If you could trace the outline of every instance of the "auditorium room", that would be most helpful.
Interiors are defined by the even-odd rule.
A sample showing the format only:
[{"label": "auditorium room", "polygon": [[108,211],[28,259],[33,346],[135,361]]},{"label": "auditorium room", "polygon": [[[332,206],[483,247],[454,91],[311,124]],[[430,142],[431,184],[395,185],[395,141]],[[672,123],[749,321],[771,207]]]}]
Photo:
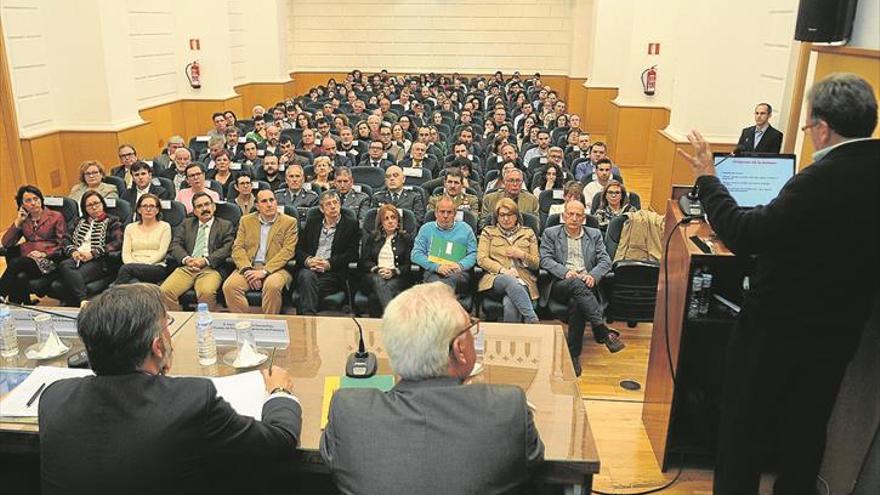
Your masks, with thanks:
[{"label": "auditorium room", "polygon": [[217,0],[0,0],[0,492],[11,494],[227,493],[242,494],[877,495],[880,488],[880,14],[877,0]]}]

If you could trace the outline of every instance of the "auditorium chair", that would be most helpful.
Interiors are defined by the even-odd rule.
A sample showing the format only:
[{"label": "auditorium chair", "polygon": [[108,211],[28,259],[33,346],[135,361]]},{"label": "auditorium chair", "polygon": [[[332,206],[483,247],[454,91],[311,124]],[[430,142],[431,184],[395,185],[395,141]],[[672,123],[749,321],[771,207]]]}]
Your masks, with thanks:
[{"label": "auditorium chair", "polygon": [[[605,313],[609,322],[618,321],[625,321],[629,327],[634,327],[637,322],[653,322],[659,274],[659,263],[635,260],[620,260],[612,264],[612,270],[601,280],[601,286],[608,303]],[[606,250],[613,261],[615,256],[623,227],[629,219],[624,215],[611,220],[605,236]]]},{"label": "auditorium chair", "polygon": [[[348,280],[345,280],[346,286],[344,290],[338,291],[322,297],[319,304],[319,311],[346,312],[346,306],[350,304],[351,290]],[[285,292],[290,292],[290,297],[283,295],[283,301],[290,300],[292,306],[297,308],[298,304],[299,294],[295,287],[295,269],[301,269],[296,266],[295,260],[292,259],[287,265],[287,269],[294,277],[294,282],[290,284],[292,289],[285,290]],[[323,216],[318,206],[314,206],[309,208],[306,218],[306,222],[299,228],[299,236],[304,235],[305,225],[311,222],[322,222]],[[260,291],[249,291],[245,293],[250,306],[260,306],[262,300]],[[357,216],[351,208],[343,207],[341,210],[341,214],[357,222]]]},{"label": "auditorium chair", "polygon": [[[503,305],[502,298],[497,297],[491,290],[479,292],[477,294],[480,301],[480,306],[484,315],[484,318],[488,321],[499,321],[503,315]],[[541,233],[539,220],[536,215],[525,212],[520,212],[520,221],[523,226],[531,228],[535,233],[536,237],[539,243]],[[533,304],[537,311],[538,300],[534,300]]]},{"label": "auditorium chair", "polygon": [[105,210],[106,214],[115,216],[121,220],[123,227],[133,220],[132,206],[127,201],[120,198],[106,198],[105,201],[107,206]]},{"label": "auditorium chair", "polygon": [[113,175],[106,175],[102,178],[102,182],[107,183],[113,185],[117,188],[118,194],[121,198],[123,196],[126,190],[126,184],[124,179]]},{"label": "auditorium chair", "polygon": [[[354,312],[359,315],[366,314],[369,312],[370,299],[372,295],[365,292],[363,281],[363,273],[359,271],[359,267],[350,271],[351,286],[354,293]],[[403,216],[403,229],[410,238],[414,239],[419,225],[414,213],[408,209],[401,209]],[[362,241],[375,232],[376,218],[378,208],[372,208],[366,212],[362,228]],[[421,279],[420,272],[422,268],[417,265],[411,263],[410,280],[410,285]]]},{"label": "auditorium chair", "polygon": [[564,195],[563,190],[545,190],[540,192],[538,197],[539,207],[539,218],[542,226],[546,227],[550,213],[551,206],[556,205],[564,204]]},{"label": "auditorium chair", "polygon": [[366,184],[370,186],[374,189],[378,189],[384,187],[385,175],[385,170],[371,166],[355,166],[351,168],[352,177],[355,183],[362,184]]}]

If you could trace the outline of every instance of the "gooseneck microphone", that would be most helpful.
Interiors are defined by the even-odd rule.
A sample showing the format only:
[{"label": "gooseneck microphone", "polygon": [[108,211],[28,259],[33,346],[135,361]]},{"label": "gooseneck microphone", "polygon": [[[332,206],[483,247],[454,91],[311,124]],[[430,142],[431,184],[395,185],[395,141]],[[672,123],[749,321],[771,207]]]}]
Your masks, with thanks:
[{"label": "gooseneck microphone", "polygon": [[368,378],[376,374],[377,368],[377,359],[375,354],[366,351],[363,330],[361,325],[356,318],[352,318],[359,330],[359,337],[358,350],[349,355],[346,364],[346,376],[353,378]]},{"label": "gooseneck microphone", "polygon": [[[682,212],[685,216],[695,218],[704,216],[702,205],[699,200],[699,188],[695,182],[689,193],[679,198],[679,205]],[[717,167],[727,160],[737,155],[739,151],[739,148],[735,148],[732,152],[725,156],[714,165]]]}]

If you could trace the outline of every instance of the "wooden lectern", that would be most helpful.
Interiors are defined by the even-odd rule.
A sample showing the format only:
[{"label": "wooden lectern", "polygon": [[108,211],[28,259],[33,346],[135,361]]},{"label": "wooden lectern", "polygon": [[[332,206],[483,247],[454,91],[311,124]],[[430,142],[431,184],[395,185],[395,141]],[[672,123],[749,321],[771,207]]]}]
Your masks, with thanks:
[{"label": "wooden lectern", "polygon": [[[714,235],[706,221],[677,225],[684,218],[677,201],[668,200],[665,220],[664,245],[668,242],[668,251],[661,263],[642,419],[658,463],[663,471],[667,469],[671,454],[687,454],[710,455],[714,453],[723,378],[724,349],[735,321],[735,312],[713,297],[710,301],[708,314],[688,318],[688,306],[692,279],[698,271],[712,273],[712,292],[737,305],[742,301],[743,281],[748,263],[734,255]],[[713,252],[705,253],[691,239],[692,235],[712,242]],[[674,379],[670,369],[675,369]]]}]

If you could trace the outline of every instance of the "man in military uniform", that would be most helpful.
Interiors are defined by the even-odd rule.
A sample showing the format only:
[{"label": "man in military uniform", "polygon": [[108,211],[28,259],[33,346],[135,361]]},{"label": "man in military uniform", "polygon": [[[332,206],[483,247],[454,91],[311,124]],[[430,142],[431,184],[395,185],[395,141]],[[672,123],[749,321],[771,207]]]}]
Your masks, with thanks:
[{"label": "man in military uniform", "polygon": [[284,171],[284,182],[286,187],[284,187],[275,191],[275,197],[278,202],[278,206],[284,208],[284,213],[293,217],[296,217],[303,221],[305,220],[305,213],[309,207],[318,205],[318,194],[311,190],[302,186],[306,177],[302,167],[298,164],[294,163]]},{"label": "man in military uniform", "polygon": [[463,187],[463,175],[461,171],[458,167],[450,167],[446,169],[446,174],[444,182],[444,189],[441,193],[431,196],[427,207],[428,211],[434,211],[439,200],[444,194],[452,198],[456,210],[469,210],[476,215],[479,215],[479,199],[474,195],[466,193]]},{"label": "man in military uniform", "polygon": [[370,198],[365,193],[357,191],[353,189],[354,183],[350,168],[345,167],[339,167],[335,172],[334,185],[342,207],[352,209],[356,216],[360,225],[362,225],[365,216],[370,207]]},{"label": "man in military uniform", "polygon": [[391,165],[385,171],[385,188],[374,193],[372,201],[372,207],[378,207],[384,204],[391,204],[398,208],[408,209],[413,212],[420,225],[423,221],[426,210],[423,197],[418,191],[403,189],[404,179],[403,171],[399,166]]}]

